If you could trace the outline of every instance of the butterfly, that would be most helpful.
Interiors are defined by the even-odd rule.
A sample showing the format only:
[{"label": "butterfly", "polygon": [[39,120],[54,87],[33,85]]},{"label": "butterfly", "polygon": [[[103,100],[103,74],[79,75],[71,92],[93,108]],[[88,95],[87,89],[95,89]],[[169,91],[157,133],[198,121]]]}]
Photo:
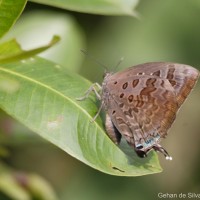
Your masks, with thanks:
[{"label": "butterfly", "polygon": [[[199,71],[191,66],[180,64],[164,62],[152,62],[150,63],[140,64],[115,73],[105,73],[104,79],[102,85],[94,83],[80,100],[86,99],[92,90],[101,102],[99,110],[93,120],[98,116],[102,108],[106,111],[106,119],[105,123],[106,131],[111,140],[116,144],[119,144],[123,135],[127,142],[135,151],[139,157],[146,157],[147,155],[152,149],[162,153],[168,161],[173,159],[164,148],[160,144],[161,139],[166,137],[169,128],[170,128],[176,117],[177,112],[197,82],[199,75]],[[100,88],[100,93],[96,90]]]}]

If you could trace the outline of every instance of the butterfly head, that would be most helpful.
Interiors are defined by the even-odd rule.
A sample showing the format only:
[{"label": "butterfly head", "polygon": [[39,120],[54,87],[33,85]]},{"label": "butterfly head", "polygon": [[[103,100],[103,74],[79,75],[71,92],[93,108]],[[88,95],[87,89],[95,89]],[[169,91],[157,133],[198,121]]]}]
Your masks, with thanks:
[{"label": "butterfly head", "polygon": [[104,80],[109,77],[109,76],[113,74],[113,73],[106,70],[105,69],[103,76]]}]

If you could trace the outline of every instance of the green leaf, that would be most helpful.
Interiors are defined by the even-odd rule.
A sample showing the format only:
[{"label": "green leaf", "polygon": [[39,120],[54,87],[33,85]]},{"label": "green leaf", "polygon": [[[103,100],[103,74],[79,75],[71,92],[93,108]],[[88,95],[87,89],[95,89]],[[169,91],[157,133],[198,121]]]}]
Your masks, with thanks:
[{"label": "green leaf", "polygon": [[43,4],[50,5],[61,8],[79,12],[90,13],[94,14],[111,15],[132,15],[130,16],[136,15],[136,12],[134,12],[134,8],[135,8],[138,2],[138,0],[89,0],[85,1],[79,0],[31,0],[31,1]]},{"label": "green leaf", "polygon": [[[160,172],[161,170],[156,154],[153,152],[146,158],[142,159],[137,157],[133,149],[130,149],[127,145],[123,145],[119,148],[109,139],[104,130],[102,121],[100,117],[94,122],[91,121],[98,109],[96,98],[92,95],[84,101],[77,101],[76,98],[82,96],[84,92],[88,89],[91,83],[77,75],[69,72],[66,74],[61,66],[40,58],[36,57],[19,62],[0,65],[0,107],[12,116],[43,137],[56,145],[71,155],[90,166],[96,169],[109,174],[123,176],[138,176]],[[1,88],[1,81],[5,79],[7,81],[16,82],[17,86],[11,92],[4,88]]]},{"label": "green leaf", "polygon": [[80,53],[80,49],[85,49],[86,44],[85,35],[81,27],[73,16],[68,14],[65,12],[59,12],[59,10],[55,11],[56,10],[34,10],[26,13],[22,15],[12,30],[11,29],[4,39],[9,40],[15,37],[22,47],[22,48],[27,50],[34,47],[42,46],[47,43],[52,37],[52,35],[60,35],[61,39],[58,44],[44,52],[41,53],[40,56],[47,59],[57,63],[63,65],[68,69],[74,71],[78,71],[82,65],[83,60],[85,57]]},{"label": "green leaf", "polygon": [[0,44],[0,63],[5,63],[12,62],[18,60],[24,59],[35,55],[44,51],[52,46],[57,43],[60,39],[58,36],[54,36],[50,42],[49,44],[45,45],[45,46],[30,50],[26,51],[23,51],[20,46],[17,42],[17,41],[13,39],[13,40],[6,42],[2,44]]},{"label": "green leaf", "polygon": [[27,1],[25,0],[1,0],[0,3],[0,38],[9,30],[16,21],[22,12],[25,6]]}]

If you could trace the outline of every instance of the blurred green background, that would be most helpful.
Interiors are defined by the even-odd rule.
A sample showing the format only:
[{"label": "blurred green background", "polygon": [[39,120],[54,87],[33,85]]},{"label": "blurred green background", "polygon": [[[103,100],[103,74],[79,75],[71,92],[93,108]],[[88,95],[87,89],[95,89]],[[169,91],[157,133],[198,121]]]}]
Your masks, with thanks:
[{"label": "blurred green background", "polygon": [[[154,0],[147,1],[141,0],[136,9],[139,14],[137,18],[122,16],[115,17],[76,13],[32,3],[28,3],[24,13],[5,39],[15,36],[25,49],[43,44],[50,40],[53,34],[61,35],[61,43],[40,55],[56,62],[94,82],[102,82],[104,69],[81,54],[80,49],[85,49],[94,57],[113,70],[122,56],[125,60],[119,65],[119,70],[141,63],[153,61],[167,61],[187,64],[200,69],[200,0],[170,0],[166,1]],[[161,142],[173,158],[171,162],[167,161],[159,155],[163,171],[159,174],[131,178],[125,177],[116,177],[101,173],[83,164],[44,140],[21,125],[2,112],[0,119],[1,143],[9,150],[9,156],[4,158],[5,162],[17,170],[37,173],[46,179],[52,186],[61,200],[98,200],[107,199],[111,200],[132,199],[159,199],[158,193],[186,193],[191,192],[200,193],[200,175],[199,171],[200,165],[199,149],[200,135],[200,81],[181,109],[175,122],[170,130],[167,139]]]}]

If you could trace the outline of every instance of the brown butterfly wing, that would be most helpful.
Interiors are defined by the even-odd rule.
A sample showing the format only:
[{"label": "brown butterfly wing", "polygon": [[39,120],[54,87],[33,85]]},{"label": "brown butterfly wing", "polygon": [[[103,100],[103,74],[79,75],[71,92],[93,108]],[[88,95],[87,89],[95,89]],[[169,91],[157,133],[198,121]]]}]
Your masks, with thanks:
[{"label": "brown butterfly wing", "polygon": [[[129,83],[126,89],[121,88],[117,90],[110,87],[110,92],[108,108],[108,113],[112,120],[112,121],[121,134],[128,138],[128,142],[132,143],[133,138],[135,143],[139,143],[143,141],[140,140],[146,140],[150,136],[154,137],[154,134],[160,133],[162,135],[166,134],[166,132],[171,125],[175,117],[176,112],[178,109],[178,105],[176,101],[176,97],[173,89],[168,81],[163,79],[153,78],[149,76],[144,75],[139,78],[135,76],[129,79],[126,79],[125,83]],[[133,83],[133,82],[139,81],[138,84],[135,88],[131,88]],[[124,80],[118,80],[118,84],[121,85],[123,84]]]},{"label": "brown butterfly wing", "polygon": [[149,63],[146,63],[137,65],[116,73],[111,77],[112,80],[116,78],[116,76],[118,80],[121,79],[125,79],[129,77],[135,76],[137,73],[139,77],[142,74],[154,76],[166,79],[168,79],[168,80],[174,89],[176,94],[177,101],[180,108],[181,105],[187,97],[197,81],[199,76],[199,71],[196,69],[192,67],[187,65],[174,63],[164,62],[153,62]]},{"label": "brown butterfly wing", "polygon": [[105,102],[108,113],[113,123],[122,135],[123,134],[128,142],[133,145],[146,141],[149,136],[154,137],[158,132],[161,137],[166,136],[167,131],[175,119],[176,113],[178,109],[185,99],[193,87],[198,77],[199,72],[195,69],[189,66],[167,63],[149,63],[137,66],[115,74],[110,76],[108,81],[106,79],[106,88],[103,90],[110,92]]}]

